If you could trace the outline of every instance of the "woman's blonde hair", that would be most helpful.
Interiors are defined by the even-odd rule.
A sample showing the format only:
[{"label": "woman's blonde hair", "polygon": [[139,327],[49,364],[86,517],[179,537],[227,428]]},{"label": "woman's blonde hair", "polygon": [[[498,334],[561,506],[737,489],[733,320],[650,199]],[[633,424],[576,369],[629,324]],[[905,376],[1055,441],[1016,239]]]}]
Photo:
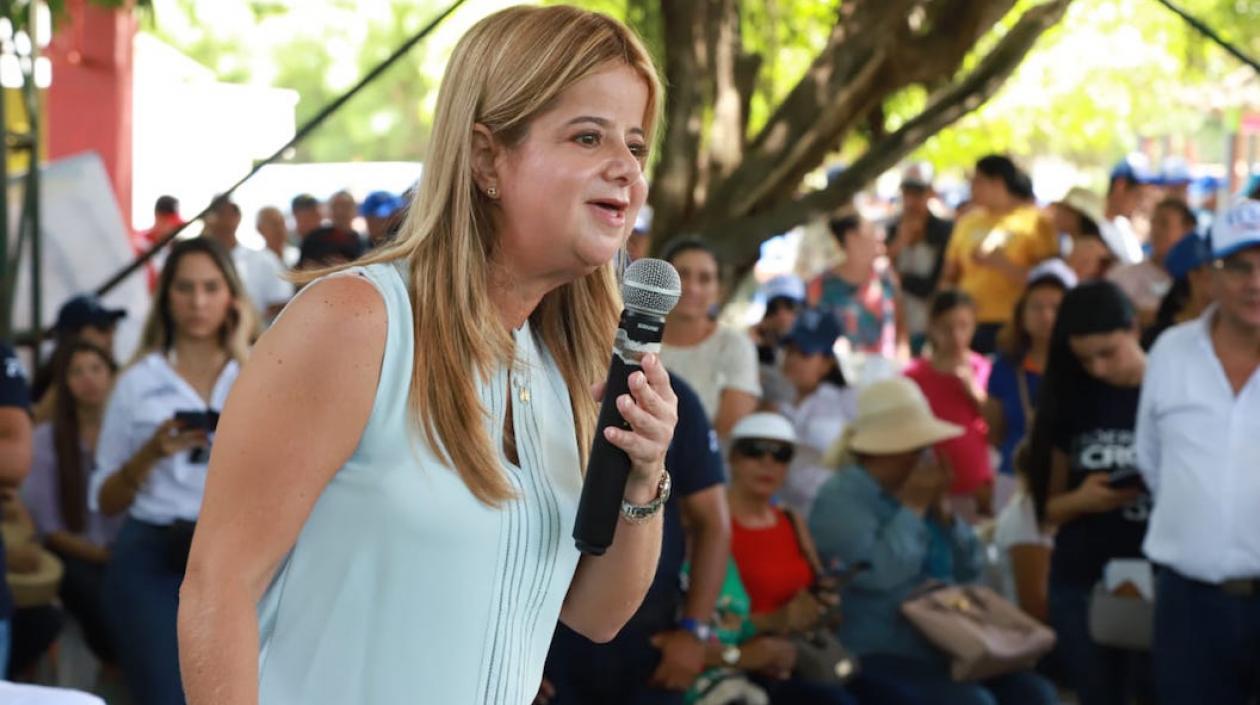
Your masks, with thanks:
[{"label": "woman's blonde hair", "polygon": [[[568,6],[509,8],[483,19],[462,37],[449,61],[440,88],[426,166],[396,242],[354,264],[360,265],[404,260],[409,266],[416,352],[410,392],[411,412],[434,453],[455,468],[473,495],[491,507],[513,497],[512,488],[501,469],[500,451],[492,446],[476,381],[486,382],[495,367],[513,360],[513,339],[492,306],[488,292],[489,269],[495,243],[491,223],[492,202],[479,191],[473,178],[472,137],[476,123],[489,129],[497,141],[511,148],[523,142],[534,118],[549,109],[567,88],[613,63],[631,67],[649,87],[644,129],[650,142],[658,125],[662,92],[654,64],[639,39],[623,24],[606,16]],[[569,389],[583,463],[595,430],[597,409],[588,389],[605,374],[621,304],[612,264],[547,293],[529,320],[554,359]]]},{"label": "woman's blonde hair", "polygon": [[159,276],[158,285],[149,314],[143,328],[137,351],[130,364],[134,364],[151,353],[168,353],[175,341],[175,322],[170,310],[170,293],[180,262],[189,255],[200,254],[208,256],[221,272],[233,300],[226,319],[219,333],[220,343],[232,359],[243,364],[248,353],[249,345],[258,322],[230,255],[218,242],[204,236],[179,242],[173,246]]}]

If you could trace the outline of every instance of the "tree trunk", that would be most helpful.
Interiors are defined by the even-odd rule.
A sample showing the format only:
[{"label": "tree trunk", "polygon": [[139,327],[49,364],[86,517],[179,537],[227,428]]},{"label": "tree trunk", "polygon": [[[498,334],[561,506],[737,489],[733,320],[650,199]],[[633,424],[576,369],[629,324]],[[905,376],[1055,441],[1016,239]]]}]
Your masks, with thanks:
[{"label": "tree trunk", "polygon": [[663,133],[659,143],[660,157],[654,172],[650,200],[653,211],[652,233],[673,232],[678,224],[692,216],[697,172],[695,156],[700,152],[704,109],[704,80],[707,55],[705,0],[664,0],[660,3],[664,35],[666,98]]}]

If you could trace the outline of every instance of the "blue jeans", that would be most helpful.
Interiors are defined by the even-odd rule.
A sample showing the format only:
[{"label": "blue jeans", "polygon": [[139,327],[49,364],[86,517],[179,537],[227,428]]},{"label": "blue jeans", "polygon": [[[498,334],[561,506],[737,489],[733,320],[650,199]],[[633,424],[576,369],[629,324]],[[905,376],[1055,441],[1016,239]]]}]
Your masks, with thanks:
[{"label": "blue jeans", "polygon": [[1134,697],[1149,691],[1149,659],[1145,654],[1103,646],[1094,642],[1089,632],[1089,608],[1092,589],[1081,585],[1053,581],[1049,587],[1048,606],[1050,624],[1057,634],[1055,659],[1067,684],[1077,695],[1082,705],[1109,705],[1131,702]]},{"label": "blue jeans", "polygon": [[7,618],[0,621],[0,680],[6,679],[11,645],[11,621]]},{"label": "blue jeans", "polygon": [[888,655],[866,655],[861,658],[863,672],[887,681],[895,682],[912,693],[915,698],[926,705],[1058,705],[1057,693],[1048,681],[1031,671],[1017,672],[979,682],[962,683],[953,681],[948,672],[942,665],[917,659]]},{"label": "blue jeans", "polygon": [[129,517],[118,535],[105,576],[104,591],[107,623],[116,656],[136,705],[183,705],[185,701],[180,677],[177,632],[177,616],[180,585],[183,579],[183,570],[172,559],[176,544],[168,528],[144,523]]},{"label": "blue jeans", "polygon": [[1160,705],[1197,705],[1201,703],[1216,705],[1242,705],[1260,696],[1260,607],[1260,595],[1238,596],[1228,594],[1219,587],[1191,580],[1166,568],[1158,573],[1156,595],[1154,645],[1156,692]]}]

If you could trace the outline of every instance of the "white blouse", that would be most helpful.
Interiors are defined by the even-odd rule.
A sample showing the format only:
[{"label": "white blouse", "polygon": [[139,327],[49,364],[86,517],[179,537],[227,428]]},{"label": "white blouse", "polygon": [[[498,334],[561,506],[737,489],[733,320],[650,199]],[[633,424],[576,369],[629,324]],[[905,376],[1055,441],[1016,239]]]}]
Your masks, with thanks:
[{"label": "white blouse", "polygon": [[[106,480],[130,460],[152,437],[158,426],[170,419],[179,411],[206,411],[207,403],[171,366],[164,355],[153,352],[122,373],[117,382],[107,405],[97,446],[96,465],[89,487],[89,506],[94,511],[99,511],[98,495]],[[159,461],[144,482],[129,510],[133,518],[156,525],[169,525],[178,520],[195,521],[198,516],[204,491],[208,454],[204,452],[199,462],[194,462],[193,451],[184,451]],[[216,379],[208,408],[221,412],[229,392],[239,373],[239,363],[230,360]]]}]

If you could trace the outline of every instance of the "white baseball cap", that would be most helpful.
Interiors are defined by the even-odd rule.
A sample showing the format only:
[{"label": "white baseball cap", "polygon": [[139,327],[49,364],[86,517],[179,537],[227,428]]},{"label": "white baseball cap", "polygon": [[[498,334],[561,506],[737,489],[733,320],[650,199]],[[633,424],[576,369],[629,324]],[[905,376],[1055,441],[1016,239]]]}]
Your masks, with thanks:
[{"label": "white baseball cap", "polygon": [[1215,259],[1222,259],[1247,248],[1260,246],[1260,201],[1244,198],[1231,205],[1221,217],[1213,223],[1211,231],[1212,254]]},{"label": "white baseball cap", "polygon": [[777,413],[769,412],[760,412],[748,415],[735,424],[729,437],[731,441],[742,439],[763,439],[781,441],[795,445],[798,441],[792,424],[783,416]]}]

